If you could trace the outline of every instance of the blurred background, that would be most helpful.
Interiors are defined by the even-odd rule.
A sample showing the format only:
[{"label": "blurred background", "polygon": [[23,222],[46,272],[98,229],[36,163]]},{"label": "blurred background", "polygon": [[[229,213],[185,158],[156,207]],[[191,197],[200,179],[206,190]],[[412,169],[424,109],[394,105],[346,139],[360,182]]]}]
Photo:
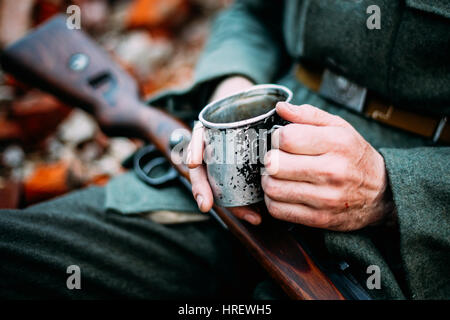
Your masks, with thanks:
[{"label": "blurred background", "polygon": [[[80,110],[70,108],[49,95],[24,85],[0,70],[0,208],[21,208],[62,195],[70,191],[92,185],[103,185],[113,177],[123,172],[121,162],[142,145],[142,140],[123,138],[111,138],[102,133],[91,116]],[[230,4],[230,0],[0,0],[0,47],[3,48],[58,13],[66,13],[68,5],[80,6],[82,29],[89,34],[104,48],[137,80],[142,96],[149,96],[161,90],[189,85],[193,76],[193,69],[208,35],[209,27],[216,13]]]}]

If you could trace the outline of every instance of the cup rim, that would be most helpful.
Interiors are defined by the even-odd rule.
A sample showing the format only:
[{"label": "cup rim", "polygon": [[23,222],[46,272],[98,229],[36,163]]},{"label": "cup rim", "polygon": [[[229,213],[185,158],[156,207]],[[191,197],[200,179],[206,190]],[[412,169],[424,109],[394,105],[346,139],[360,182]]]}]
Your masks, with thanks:
[{"label": "cup rim", "polygon": [[287,95],[286,99],[282,102],[289,102],[292,100],[293,94],[291,90],[285,86],[273,84],[262,84],[258,85],[255,85],[247,89],[226,97],[219,99],[213,101],[207,104],[201,111],[199,115],[199,121],[206,127],[212,129],[232,129],[250,125],[258,122],[273,115],[277,110],[274,108],[267,112],[258,116],[251,118],[234,122],[221,123],[217,123],[208,121],[204,118],[205,113],[211,108],[213,107],[234,99],[237,97],[241,96],[256,90],[267,89],[277,89],[282,91],[286,93]]}]

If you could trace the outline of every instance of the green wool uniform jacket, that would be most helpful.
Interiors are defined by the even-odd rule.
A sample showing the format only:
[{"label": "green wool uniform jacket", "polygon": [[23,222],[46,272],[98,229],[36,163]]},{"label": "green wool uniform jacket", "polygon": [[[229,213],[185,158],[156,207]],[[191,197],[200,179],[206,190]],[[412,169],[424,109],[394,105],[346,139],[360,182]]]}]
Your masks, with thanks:
[{"label": "green wool uniform jacket", "polygon": [[[370,265],[378,265],[381,271],[381,289],[366,290],[375,299],[435,299],[450,298],[450,147],[434,144],[429,140],[379,123],[324,99],[304,86],[295,79],[292,66],[299,61],[314,63],[330,69],[377,93],[392,102],[418,112],[443,116],[450,114],[450,0],[312,0],[262,1],[250,0],[235,2],[230,8],[219,15],[213,26],[209,41],[197,66],[195,82],[189,89],[167,92],[153,98],[151,102],[165,107],[178,116],[187,118],[194,109],[196,114],[206,102],[217,82],[227,76],[242,75],[258,83],[276,83],[288,86],[294,93],[293,104],[310,104],[347,119],[384,157],[398,217],[397,226],[393,229],[382,226],[346,233],[320,231],[329,251],[339,259],[343,259],[358,270],[357,277],[365,287],[368,276],[367,269]],[[366,23],[370,15],[366,11],[370,5],[378,5],[381,13],[381,29],[368,30]],[[125,191],[109,186],[107,205],[120,210],[122,205],[111,200]],[[127,181],[128,190],[133,190],[131,181]]]}]

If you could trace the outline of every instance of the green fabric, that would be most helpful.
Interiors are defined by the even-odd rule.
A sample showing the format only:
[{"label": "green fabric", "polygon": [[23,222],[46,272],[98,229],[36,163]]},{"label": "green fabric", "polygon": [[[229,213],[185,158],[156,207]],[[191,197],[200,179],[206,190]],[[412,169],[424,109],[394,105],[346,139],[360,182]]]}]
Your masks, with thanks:
[{"label": "green fabric", "polygon": [[[389,96],[395,104],[397,102],[425,113],[433,113],[439,115],[450,115],[450,5],[444,6],[442,1],[428,1],[427,7],[442,14],[431,14],[427,11],[421,11],[419,7],[407,6],[403,14],[401,22],[398,28],[396,44],[392,49],[390,87]],[[410,5],[414,3],[424,3],[424,1],[410,1]]]},{"label": "green fabric", "polygon": [[[46,299],[50,298],[89,299],[117,299],[122,298],[157,299],[217,299],[227,297],[247,298],[252,296],[252,276],[244,274],[247,268],[259,271],[241,252],[239,261],[234,258],[236,249],[231,235],[215,222],[209,221],[171,225],[160,225],[142,217],[106,212],[104,208],[105,189],[94,187],[22,210],[0,210],[0,288],[0,298],[17,299]],[[65,271],[69,265],[79,265],[81,273],[81,290],[69,290],[65,283],[70,274]]]},{"label": "green fabric", "polygon": [[[324,238],[327,248],[332,256],[341,258],[350,265],[352,274],[366,290],[369,295],[375,299],[396,299],[415,298],[405,294],[402,289],[401,283],[402,271],[398,271],[397,258],[398,252],[385,252],[389,249],[395,251],[392,247],[396,245],[395,241],[397,241],[395,233],[388,236],[387,231],[380,228],[368,228],[363,230],[347,233],[324,231]],[[381,282],[381,289],[368,290],[366,286],[366,282],[369,276],[366,272],[367,268],[372,265],[376,265],[380,268]]]},{"label": "green fabric", "polygon": [[239,74],[247,76],[256,83],[263,83],[270,82],[279,72],[283,64],[284,52],[282,44],[281,13],[278,2],[251,0],[249,1],[237,1],[231,10],[226,11],[218,17],[212,28],[212,36],[208,42],[204,52],[196,66],[196,79],[210,79],[222,74]]},{"label": "green fabric", "polygon": [[436,0],[432,1],[426,0],[406,0],[406,4],[413,8],[417,8],[417,9],[440,15],[442,15],[445,17],[450,18],[450,3],[446,0]]},{"label": "green fabric", "polygon": [[105,207],[106,209],[125,214],[132,214],[143,213],[151,211],[166,210],[188,212],[199,212],[197,205],[193,198],[191,193],[177,185],[167,186],[162,188],[156,187],[151,187],[138,179],[134,172],[130,172],[115,178],[107,184],[105,192],[106,192]]},{"label": "green fabric", "polygon": [[[320,65],[326,66],[380,94],[395,104],[413,108],[425,113],[450,115],[450,7],[447,0],[404,1],[398,0],[379,0],[345,1],[323,0],[286,0],[284,11],[285,15],[284,38],[290,55],[295,59],[313,61]],[[365,26],[369,15],[365,10],[371,5],[379,5],[381,18],[381,30],[370,30]]]},{"label": "green fabric", "polygon": [[450,289],[449,277],[450,273],[450,219],[449,215],[450,197],[450,148],[415,148],[406,150],[390,149],[380,149],[385,159],[392,184],[392,189],[398,212],[400,239],[400,252],[407,282],[407,294],[412,297],[418,299],[449,297]]}]

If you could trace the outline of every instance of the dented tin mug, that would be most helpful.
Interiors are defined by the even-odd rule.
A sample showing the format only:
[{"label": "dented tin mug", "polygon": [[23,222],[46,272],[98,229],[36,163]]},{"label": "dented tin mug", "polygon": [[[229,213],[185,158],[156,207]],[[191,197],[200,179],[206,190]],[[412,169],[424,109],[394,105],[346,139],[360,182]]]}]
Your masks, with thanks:
[{"label": "dented tin mug", "polygon": [[264,194],[261,185],[261,176],[264,165],[264,155],[270,147],[270,133],[275,129],[287,123],[276,112],[275,107],[278,102],[290,102],[292,98],[292,92],[288,88],[278,85],[267,84],[254,86],[244,91],[210,103],[199,113],[199,120],[205,128],[205,138],[204,160],[206,164],[208,178],[213,192],[215,204],[225,207],[232,207],[252,204],[263,200]]}]

